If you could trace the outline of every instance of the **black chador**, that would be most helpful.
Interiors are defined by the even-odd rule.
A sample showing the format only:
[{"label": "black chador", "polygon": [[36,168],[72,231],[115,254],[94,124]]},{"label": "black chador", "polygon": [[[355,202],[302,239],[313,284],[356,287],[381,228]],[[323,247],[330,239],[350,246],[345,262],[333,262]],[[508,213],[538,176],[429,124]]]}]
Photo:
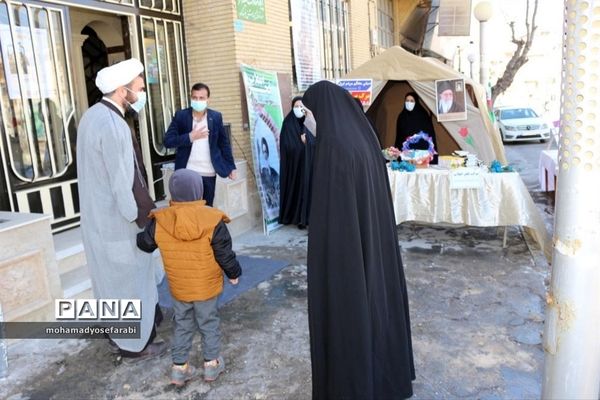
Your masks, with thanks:
[{"label": "black chador", "polygon": [[[407,98],[412,97],[415,102],[413,110],[408,110],[403,104],[403,109],[399,115],[397,121],[395,147],[401,150],[404,142],[407,138],[422,131],[427,134],[432,138],[436,152],[438,151],[436,137],[432,121],[432,117],[426,109],[421,104],[418,95],[414,92],[408,92],[405,97],[405,103]],[[424,140],[421,140],[410,148],[427,150],[430,144]],[[438,156],[435,154],[431,164],[437,164]]]},{"label": "black chador", "polygon": [[363,112],[347,91],[326,80],[312,85],[304,95],[304,104],[313,112],[316,122],[316,142],[313,171],[313,187],[308,248],[308,304],[313,394],[313,399],[402,399],[412,396],[412,382],[415,376],[406,285],[398,242],[391,195],[386,168],[376,136]]},{"label": "black chador", "polygon": [[[311,174],[315,138],[304,125],[305,117],[297,118],[293,110],[284,118],[280,138],[280,207],[279,224],[294,224],[300,227],[308,225],[308,218],[310,206]],[[292,107],[301,103],[302,97],[295,97],[292,102]],[[304,135],[306,143],[300,138]]]}]

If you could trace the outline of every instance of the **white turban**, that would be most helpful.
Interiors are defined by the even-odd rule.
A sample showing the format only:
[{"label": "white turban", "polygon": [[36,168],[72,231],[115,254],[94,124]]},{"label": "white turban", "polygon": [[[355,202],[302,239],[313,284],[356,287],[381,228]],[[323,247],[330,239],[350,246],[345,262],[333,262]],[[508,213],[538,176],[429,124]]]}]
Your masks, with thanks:
[{"label": "white turban", "polygon": [[117,89],[118,87],[127,85],[143,72],[144,68],[141,62],[138,59],[132,58],[127,60],[126,60],[102,69],[98,73],[95,81],[96,85],[103,94],[110,93]]}]

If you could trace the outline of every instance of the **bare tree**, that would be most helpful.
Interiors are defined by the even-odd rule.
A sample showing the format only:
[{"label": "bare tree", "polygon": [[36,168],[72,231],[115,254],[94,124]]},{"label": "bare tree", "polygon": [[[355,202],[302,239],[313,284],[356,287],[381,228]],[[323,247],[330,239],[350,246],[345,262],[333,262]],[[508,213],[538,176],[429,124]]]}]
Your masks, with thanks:
[{"label": "bare tree", "polygon": [[509,23],[512,34],[512,42],[517,46],[502,75],[491,89],[491,99],[493,105],[498,96],[506,91],[511,85],[517,72],[528,60],[528,54],[532,44],[535,32],[537,28],[535,23],[538,7],[538,0],[533,0],[533,10],[531,10],[530,4],[530,0],[526,0],[526,12],[525,17],[526,35],[517,39],[515,32],[515,20]]}]

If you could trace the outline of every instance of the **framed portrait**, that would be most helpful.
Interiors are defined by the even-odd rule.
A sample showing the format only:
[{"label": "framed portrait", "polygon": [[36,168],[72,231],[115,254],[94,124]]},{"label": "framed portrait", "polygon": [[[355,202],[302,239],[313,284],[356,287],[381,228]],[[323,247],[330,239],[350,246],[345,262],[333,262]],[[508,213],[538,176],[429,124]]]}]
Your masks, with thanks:
[{"label": "framed portrait", "polygon": [[467,120],[466,101],[466,96],[465,83],[464,79],[448,79],[446,80],[439,80],[435,81],[436,104],[436,114],[438,121],[442,122],[447,121]]}]

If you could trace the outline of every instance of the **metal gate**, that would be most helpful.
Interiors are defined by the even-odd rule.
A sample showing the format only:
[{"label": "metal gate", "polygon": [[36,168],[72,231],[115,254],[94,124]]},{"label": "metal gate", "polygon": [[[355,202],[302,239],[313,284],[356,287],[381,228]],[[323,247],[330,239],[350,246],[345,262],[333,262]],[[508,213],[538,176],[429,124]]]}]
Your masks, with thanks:
[{"label": "metal gate", "polygon": [[2,178],[0,201],[3,209],[24,212],[41,212],[53,215],[53,229],[60,230],[78,223],[79,216],[74,151],[76,131],[72,81],[70,74],[67,33],[69,32],[67,7],[31,1],[16,1],[0,0],[0,147]]}]

